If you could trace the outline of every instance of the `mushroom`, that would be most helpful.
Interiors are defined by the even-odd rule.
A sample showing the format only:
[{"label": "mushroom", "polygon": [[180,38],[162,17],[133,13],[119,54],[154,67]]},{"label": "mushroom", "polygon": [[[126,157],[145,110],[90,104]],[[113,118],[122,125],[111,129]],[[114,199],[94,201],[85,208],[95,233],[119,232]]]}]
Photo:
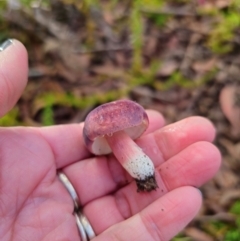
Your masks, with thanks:
[{"label": "mushroom", "polygon": [[126,170],[136,181],[138,192],[145,191],[149,192],[156,189],[158,186],[156,182],[153,162],[151,160],[134,141],[136,139],[140,137],[147,128],[149,123],[148,117],[143,107],[135,102],[128,100],[119,100],[104,104],[91,111],[86,118],[83,130],[83,135],[85,143],[90,152],[96,155],[104,155],[113,152],[116,158]]}]

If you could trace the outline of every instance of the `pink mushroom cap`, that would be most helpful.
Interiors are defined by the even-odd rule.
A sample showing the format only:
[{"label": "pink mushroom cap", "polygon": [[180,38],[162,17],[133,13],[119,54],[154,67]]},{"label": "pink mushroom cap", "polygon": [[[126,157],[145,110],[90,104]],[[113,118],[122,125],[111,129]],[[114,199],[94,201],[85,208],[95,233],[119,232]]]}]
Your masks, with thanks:
[{"label": "pink mushroom cap", "polygon": [[104,104],[91,111],[86,118],[83,133],[84,140],[87,147],[93,154],[98,155],[102,155],[111,153],[112,151],[107,141],[104,137],[106,136],[112,136],[116,132],[120,131],[124,131],[130,138],[134,140],[140,137],[147,128],[149,123],[148,117],[143,107],[135,102],[130,100],[119,100]]}]

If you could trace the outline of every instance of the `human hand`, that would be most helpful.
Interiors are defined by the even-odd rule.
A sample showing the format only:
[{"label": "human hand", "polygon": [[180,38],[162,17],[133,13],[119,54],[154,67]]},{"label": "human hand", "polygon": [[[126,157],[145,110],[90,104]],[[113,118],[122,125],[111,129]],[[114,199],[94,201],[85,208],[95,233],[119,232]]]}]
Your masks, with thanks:
[{"label": "human hand", "polygon": [[[57,176],[57,170],[61,169],[66,174],[76,190],[85,215],[89,220],[97,236],[92,240],[97,241],[137,240],[142,241],[159,240],[163,241],[170,240],[190,222],[197,213],[201,205],[201,195],[197,188],[212,178],[220,166],[221,158],[220,154],[216,147],[210,143],[214,139],[215,133],[213,125],[207,120],[201,117],[191,117],[164,127],[164,120],[160,113],[153,111],[148,111],[150,123],[148,130],[137,142],[140,146],[152,160],[156,168],[156,177],[159,188],[149,193],[137,193],[135,183],[112,155],[96,157],[91,155],[84,146],[82,135],[83,124],[74,124],[40,128],[22,127],[0,128],[0,240],[32,240],[37,241],[56,240],[60,241],[71,240],[76,241],[80,240],[73,211],[73,204],[72,200]],[[0,115],[2,116],[13,107],[25,87],[27,78],[27,54],[22,44],[15,40],[10,46],[0,53]]]}]

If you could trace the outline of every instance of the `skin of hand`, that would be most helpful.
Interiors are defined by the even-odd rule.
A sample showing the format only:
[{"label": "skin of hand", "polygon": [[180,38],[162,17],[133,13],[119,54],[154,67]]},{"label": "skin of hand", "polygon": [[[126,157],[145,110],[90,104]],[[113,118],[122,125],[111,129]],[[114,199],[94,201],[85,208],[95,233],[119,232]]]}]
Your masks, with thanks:
[{"label": "skin of hand", "polygon": [[[164,120],[161,114],[152,110],[148,110],[150,125],[145,135],[136,142],[153,161],[156,169],[156,177],[159,187],[156,191],[148,193],[137,193],[135,183],[123,169],[113,155],[96,157],[91,155],[84,146],[82,136],[83,124],[73,124],[39,128],[31,127],[22,127],[0,128],[0,240],[5,241],[11,240],[60,241],[80,241],[73,212],[73,203],[68,193],[60,182],[57,176],[57,169],[61,168],[71,181],[77,192],[85,213],[97,235],[93,240],[98,241],[135,241],[166,241],[171,239],[189,223],[198,212],[201,206],[202,197],[197,188],[212,178],[219,168],[221,161],[221,156],[217,148],[211,143],[215,136],[215,130],[212,124],[207,119],[200,117],[191,117],[169,125],[164,126]],[[27,60],[27,53],[23,45],[15,39],[10,46],[0,53],[0,116],[6,114],[15,104],[26,86],[28,69]]]}]

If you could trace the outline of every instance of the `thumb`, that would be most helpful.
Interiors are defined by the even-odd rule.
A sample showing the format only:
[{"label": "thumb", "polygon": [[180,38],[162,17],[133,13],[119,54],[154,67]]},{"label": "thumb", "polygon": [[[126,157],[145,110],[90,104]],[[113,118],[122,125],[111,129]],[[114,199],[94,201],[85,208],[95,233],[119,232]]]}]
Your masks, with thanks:
[{"label": "thumb", "polygon": [[0,118],[9,111],[14,106],[21,95],[25,87],[27,82],[28,72],[28,61],[27,52],[25,48],[19,41],[15,40],[8,40],[0,45]]}]

